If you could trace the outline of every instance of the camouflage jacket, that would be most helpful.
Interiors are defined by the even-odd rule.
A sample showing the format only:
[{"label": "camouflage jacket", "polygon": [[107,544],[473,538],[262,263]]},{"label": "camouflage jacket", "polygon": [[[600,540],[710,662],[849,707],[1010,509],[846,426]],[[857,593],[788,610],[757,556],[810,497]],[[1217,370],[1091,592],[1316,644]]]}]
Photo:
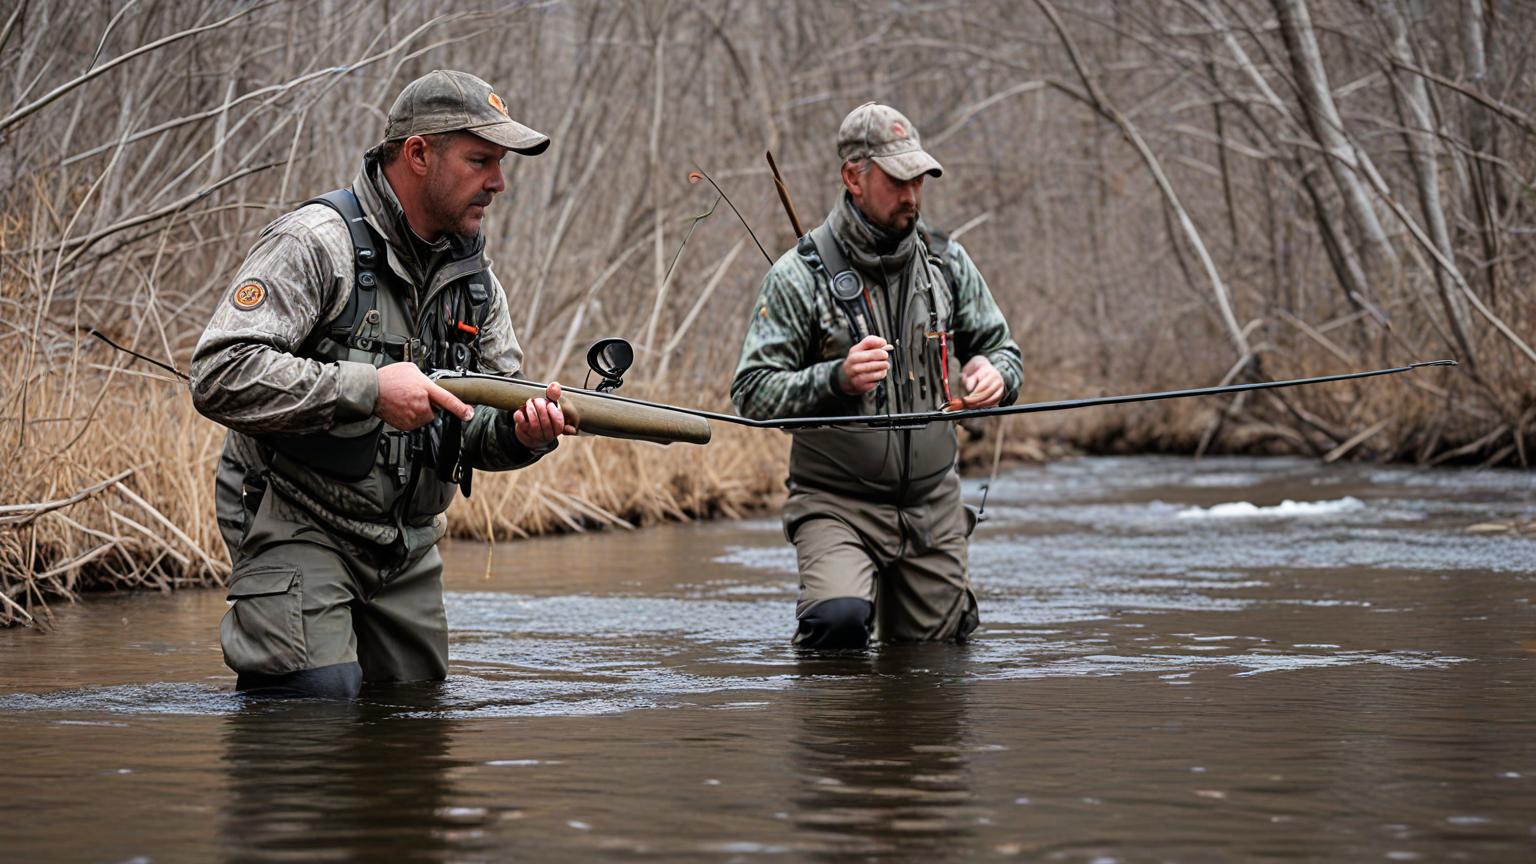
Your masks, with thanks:
[{"label": "camouflage jacket", "polygon": [[[860,270],[876,310],[872,329],[895,345],[892,374],[881,389],[857,398],[840,390],[840,367],[853,343],[848,318],[825,282],[797,250],[789,250],[772,267],[762,282],[730,391],[739,414],[757,419],[933,410],[941,401],[942,383],[921,379],[925,367],[941,378],[937,343],[920,335],[930,331],[928,292],[910,288],[906,298],[897,296],[896,284],[882,274]],[[915,500],[930,492],[954,466],[957,447],[952,423],[935,423],[916,431],[871,430],[861,427],[797,431],[791,455],[790,484],[899,503]],[[949,242],[946,262],[954,278],[953,290],[933,260],[929,260],[929,284],[936,286],[932,300],[941,328],[951,334],[948,368],[953,393],[958,396],[958,369],[973,356],[985,355],[1002,376],[1005,390],[1001,404],[1015,402],[1023,376],[1020,352],[982,276],[960,243]]]},{"label": "camouflage jacket", "polygon": [[[323,527],[377,544],[400,544],[409,556],[423,551],[442,535],[441,513],[452,499],[454,486],[437,481],[432,465],[410,465],[404,434],[387,426],[376,467],[362,482],[345,482],[286,460],[269,445],[269,435],[324,432],[349,438],[376,429],[377,367],[395,361],[386,355],[349,351],[353,359],[319,358],[313,348],[318,329],[341,314],[354,288],[353,244],[340,214],[325,205],[310,203],[268,224],[229,284],[194,352],[191,368],[192,395],[199,412],[229,428],[220,464],[218,511],[227,541],[236,538],[245,515],[238,496],[252,482],[274,485]],[[410,234],[400,206],[376,166],[367,162],[352,187],[371,226],[383,239],[389,273],[377,291],[385,329],[410,338],[419,310],[454,280],[484,270],[489,276],[491,298],[478,342],[481,371],[512,376],[521,368],[522,352],[512,329],[505,294],[480,251],[478,240],[429,247]],[[539,458],[516,440],[509,413],[481,407],[463,432],[463,463],[493,470],[521,467]]]}]

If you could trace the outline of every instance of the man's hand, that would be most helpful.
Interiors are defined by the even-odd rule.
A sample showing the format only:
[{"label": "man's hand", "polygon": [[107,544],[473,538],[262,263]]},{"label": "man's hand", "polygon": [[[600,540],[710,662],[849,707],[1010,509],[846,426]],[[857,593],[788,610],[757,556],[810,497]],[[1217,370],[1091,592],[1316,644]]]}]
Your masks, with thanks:
[{"label": "man's hand", "polygon": [[879,335],[869,335],[850,349],[842,365],[840,379],[843,392],[849,395],[861,395],[873,389],[887,376],[890,367],[889,352],[891,346]]},{"label": "man's hand", "polygon": [[969,409],[992,407],[999,403],[1004,391],[1004,382],[1001,374],[984,355],[977,355],[966,362],[961,371],[961,383],[967,394],[962,400],[962,408]]},{"label": "man's hand", "polygon": [[398,362],[378,369],[378,394],[374,414],[393,427],[407,432],[432,422],[434,406],[440,407],[468,422],[474,409],[429,379],[417,366],[409,362]]},{"label": "man's hand", "polygon": [[558,405],[561,393],[559,383],[553,382],[547,386],[545,397],[532,398],[513,414],[515,437],[530,450],[541,450],[561,434],[574,435],[577,431],[575,427],[567,424]]}]

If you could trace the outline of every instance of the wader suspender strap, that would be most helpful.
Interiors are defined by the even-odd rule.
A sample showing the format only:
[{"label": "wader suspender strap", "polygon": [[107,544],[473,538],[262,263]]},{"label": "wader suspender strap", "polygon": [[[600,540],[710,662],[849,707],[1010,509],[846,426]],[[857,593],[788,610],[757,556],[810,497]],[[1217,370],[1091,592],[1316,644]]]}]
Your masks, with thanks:
[{"label": "wader suspender strap", "polygon": [[[797,250],[817,275],[824,279],[835,301],[842,306],[851,324],[851,334],[855,343],[871,333],[867,305],[863,302],[865,293],[861,277],[849,264],[840,245],[832,235],[828,224],[822,223],[799,240]],[[949,238],[947,234],[919,225],[919,233],[931,258],[937,262],[950,293],[949,315],[952,319],[958,306],[958,281],[948,259]]]},{"label": "wader suspender strap", "polygon": [[937,263],[950,292],[950,316],[952,320],[958,307],[958,278],[952,267],[948,257],[950,238],[946,233],[919,224],[920,236],[928,250],[930,255]]},{"label": "wader suspender strap", "polygon": [[[377,309],[377,295],[378,278],[374,270],[380,263],[380,257],[372,233],[355,195],[348,187],[330,192],[306,202],[327,205],[341,215],[350,235],[354,252],[354,281],[347,303],[342,312],[326,326],[320,335],[349,346],[358,325],[369,312]],[[381,346],[357,345],[364,350],[378,350]]]}]

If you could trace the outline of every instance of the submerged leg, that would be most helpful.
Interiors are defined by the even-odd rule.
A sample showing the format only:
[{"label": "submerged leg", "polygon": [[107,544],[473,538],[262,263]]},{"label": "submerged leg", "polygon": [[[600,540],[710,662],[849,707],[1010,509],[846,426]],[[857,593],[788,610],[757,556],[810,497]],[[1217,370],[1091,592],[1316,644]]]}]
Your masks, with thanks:
[{"label": "submerged leg", "polygon": [[906,516],[916,535],[903,556],[893,561],[881,584],[879,627],[882,643],[938,641],[964,642],[979,625],[978,605],[968,575],[969,534],[973,524],[961,504],[958,479],[952,476],[928,499],[906,510]]},{"label": "submerged leg", "polygon": [[363,678],[361,665],[354,661],[338,663],[317,668],[300,670],[284,674],[271,674],[252,672],[240,672],[237,677],[236,690],[249,697],[282,699],[297,698],[310,698],[336,700],[352,700],[358,696]]},{"label": "submerged leg", "polygon": [[801,589],[796,607],[797,631],[793,639],[795,645],[807,648],[865,648],[869,643],[874,622],[876,566],[860,534],[843,519],[827,516],[795,518],[786,507],[787,533],[796,547]]},{"label": "submerged leg", "polygon": [[861,598],[841,597],[820,602],[805,610],[798,618],[798,629],[793,642],[799,647],[822,649],[861,649],[868,646],[874,618],[874,604]]},{"label": "submerged leg", "polygon": [[349,700],[356,698],[362,678],[353,632],[351,608],[359,600],[351,569],[339,549],[324,543],[300,539],[323,534],[288,517],[288,509],[276,513],[282,496],[269,488],[235,559],[227,596],[232,603],[220,625],[220,639],[226,664],[237,673],[237,690],[253,696]]}]

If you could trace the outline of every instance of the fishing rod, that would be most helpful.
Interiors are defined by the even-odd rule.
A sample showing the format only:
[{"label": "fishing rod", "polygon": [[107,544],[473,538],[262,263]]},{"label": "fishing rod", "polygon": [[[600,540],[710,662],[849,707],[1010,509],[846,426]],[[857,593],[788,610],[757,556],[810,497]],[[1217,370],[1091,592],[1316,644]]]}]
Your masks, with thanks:
[{"label": "fishing rod", "polygon": [[[851,426],[861,426],[889,430],[916,429],[934,422],[954,422],[974,418],[1050,412],[1110,405],[1280,388],[1397,374],[1427,367],[1459,365],[1453,360],[1422,361],[1403,366],[1307,378],[1031,403],[973,409],[964,408],[890,414],[799,417],[763,420],[617,395],[611,392],[622,384],[622,377],[634,360],[632,346],[624,339],[612,337],[593,342],[587,353],[588,366],[601,377],[596,389],[563,387],[559,406],[569,422],[583,433],[664,444],[678,442],[705,445],[712,439],[711,420],[752,428],[790,430]],[[545,396],[546,384],[511,377],[452,370],[436,370],[429,376],[439,385],[465,402],[510,410],[520,409],[528,400]],[[87,332],[117,349],[186,378],[184,373],[118,344],[93,329]]]},{"label": "fishing rod", "polygon": [[1127,403],[1212,395],[1314,384],[1395,374],[1426,367],[1459,365],[1453,360],[1436,360],[1412,363],[1405,366],[1305,378],[1154,392],[1029,403],[974,409],[957,409],[848,417],[789,418],[778,420],[755,421],[729,415],[716,415],[718,419],[765,428],[794,429],[856,424],[878,427],[914,428],[938,421],[950,422],[973,418],[1049,412]]},{"label": "fishing rod", "polygon": [[[757,419],[617,395],[613,392],[634,354],[623,339],[607,339],[594,343],[588,354],[589,366],[604,379],[596,390],[563,387],[559,408],[579,430],[607,436],[666,443],[677,441],[702,444],[711,440],[710,420],[758,429],[799,430],[847,426],[894,430],[920,428],[934,422],[955,422],[971,418],[1052,412],[1110,405],[1214,395],[1309,385],[1403,373],[1426,367],[1458,365],[1454,360],[1422,361],[1403,366],[1314,377],[979,408],[871,415],[848,415]],[[507,377],[466,372],[439,371],[432,374],[434,381],[464,401],[511,410],[544,393],[545,384]]]}]

